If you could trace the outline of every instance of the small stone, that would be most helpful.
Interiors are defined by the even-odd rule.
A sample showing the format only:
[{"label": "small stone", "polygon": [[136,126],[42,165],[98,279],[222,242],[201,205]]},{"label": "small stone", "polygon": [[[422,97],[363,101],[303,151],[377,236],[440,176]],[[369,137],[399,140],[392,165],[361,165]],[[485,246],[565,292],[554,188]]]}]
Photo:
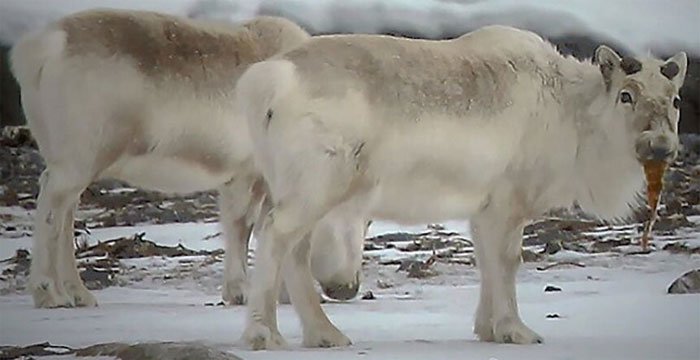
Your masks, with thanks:
[{"label": "small stone", "polygon": [[523,262],[536,262],[542,260],[543,256],[534,252],[530,250],[524,249],[521,254]]},{"label": "small stone", "polygon": [[407,277],[421,279],[436,276],[437,272],[431,269],[432,262],[429,259],[424,262],[419,260],[411,259],[403,259],[399,267],[396,271],[404,271],[408,272]]},{"label": "small stone", "polygon": [[381,279],[377,279],[376,283],[377,287],[381,289],[386,289],[391,288],[395,285],[389,282]]},{"label": "small stone", "polygon": [[677,242],[673,242],[667,244],[663,246],[663,250],[668,251],[675,254],[681,253],[690,254],[700,254],[700,247],[691,247],[686,243]]},{"label": "small stone", "polygon": [[364,245],[364,251],[365,251],[379,250],[383,248],[371,242],[365,242]]},{"label": "small stone", "polygon": [[562,290],[561,288],[553,285],[547,285],[544,290],[544,292],[561,292]]},{"label": "small stone", "polygon": [[669,294],[691,294],[700,293],[700,269],[696,269],[688,272],[681,276],[677,279],[669,286],[668,291]]},{"label": "small stone", "polygon": [[578,252],[583,253],[587,253],[589,252],[588,248],[584,245],[580,243],[576,242],[570,242],[568,243],[564,243],[562,244],[562,248],[566,250]]},{"label": "small stone", "polygon": [[693,227],[694,225],[685,215],[681,214],[673,214],[666,217],[660,217],[657,221],[654,226],[654,232],[661,233],[672,232],[679,228],[688,227]]},{"label": "small stone", "polygon": [[112,356],[124,360],[155,359],[162,359],[183,360],[188,359],[211,360],[240,360],[241,358],[235,355],[201,343],[193,342],[154,342],[152,343],[141,343],[135,344],[113,343],[100,344],[77,350],[74,354],[79,357],[102,356]]},{"label": "small stone", "polygon": [[592,246],[592,251],[597,253],[604,252],[608,252],[617,247],[629,245],[631,244],[631,239],[627,237],[624,237],[620,239],[609,239],[601,241],[596,241]]},{"label": "small stone", "polygon": [[114,284],[113,278],[111,272],[107,270],[98,269],[92,266],[86,266],[85,269],[80,272],[80,276],[84,283],[86,287],[90,290],[96,290],[105,288]]},{"label": "small stone", "polygon": [[364,300],[375,300],[376,298],[372,291],[370,290],[368,290],[362,295],[361,299]]},{"label": "small stone", "polygon": [[562,245],[560,241],[550,241],[552,242],[547,242],[543,251],[544,254],[552,255],[558,252],[562,249]]}]

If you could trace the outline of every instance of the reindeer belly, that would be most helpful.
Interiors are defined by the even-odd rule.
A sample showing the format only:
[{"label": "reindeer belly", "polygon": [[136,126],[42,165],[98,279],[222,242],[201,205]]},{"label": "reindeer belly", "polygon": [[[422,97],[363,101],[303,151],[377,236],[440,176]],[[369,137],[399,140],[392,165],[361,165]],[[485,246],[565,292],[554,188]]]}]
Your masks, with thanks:
[{"label": "reindeer belly", "polygon": [[216,188],[232,178],[234,174],[233,168],[225,169],[218,169],[213,171],[200,163],[176,157],[167,157],[156,154],[123,158],[120,162],[118,173],[113,177],[125,181],[131,185],[150,190],[182,194],[194,192],[211,190]]},{"label": "reindeer belly", "polygon": [[393,221],[401,223],[416,223],[437,222],[460,219],[466,219],[476,212],[486,200],[488,192],[477,189],[460,188],[422,179],[412,179],[408,181],[404,180],[399,185],[388,182],[380,189],[378,197],[372,212],[373,218]]},{"label": "reindeer belly", "polygon": [[429,120],[397,130],[387,131],[372,149],[369,172],[379,181],[379,198],[373,211],[378,217],[395,221],[424,222],[467,218],[481,207],[512,159],[512,146],[496,126],[472,125],[468,123],[441,119],[437,116]]},{"label": "reindeer belly", "polygon": [[150,122],[147,130],[143,132],[144,137],[130,144],[116,162],[105,172],[105,176],[119,179],[141,188],[173,193],[187,193],[214,189],[228,181],[234,176],[244,171],[242,165],[248,157],[247,141],[239,136],[248,133],[244,130],[234,129],[226,124],[226,117],[204,111],[198,112],[198,116],[188,113],[179,115],[170,110],[167,114],[159,114],[155,120]]}]

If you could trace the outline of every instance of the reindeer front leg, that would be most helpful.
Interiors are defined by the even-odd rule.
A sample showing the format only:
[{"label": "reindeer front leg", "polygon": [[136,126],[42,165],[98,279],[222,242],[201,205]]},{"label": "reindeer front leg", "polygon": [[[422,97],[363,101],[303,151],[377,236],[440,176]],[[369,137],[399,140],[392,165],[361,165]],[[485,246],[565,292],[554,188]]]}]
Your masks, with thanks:
[{"label": "reindeer front leg", "polygon": [[523,323],[519,315],[516,294],[516,279],[517,271],[521,261],[521,248],[524,219],[514,218],[510,212],[510,205],[502,206],[492,201],[476,216],[471,220],[471,227],[474,238],[477,265],[480,269],[481,275],[481,284],[480,299],[475,319],[474,333],[483,341],[493,341],[501,343],[509,343],[524,344],[541,343],[543,339]]},{"label": "reindeer front leg", "polygon": [[269,213],[265,215],[258,239],[258,244],[256,251],[255,267],[251,278],[247,308],[248,312],[246,326],[242,339],[251,349],[256,350],[281,348],[286,346],[286,342],[279,332],[277,321],[277,301],[282,278],[281,273],[282,266],[292,250],[307,236],[310,228],[306,222],[302,211],[297,208],[290,209],[283,206],[275,206]]}]

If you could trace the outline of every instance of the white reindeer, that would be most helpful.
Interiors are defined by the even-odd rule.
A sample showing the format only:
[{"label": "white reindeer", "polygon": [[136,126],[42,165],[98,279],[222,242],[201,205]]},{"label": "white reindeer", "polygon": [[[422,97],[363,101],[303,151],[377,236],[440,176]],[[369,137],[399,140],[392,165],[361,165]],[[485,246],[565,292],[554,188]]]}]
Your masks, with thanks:
[{"label": "white reindeer", "polygon": [[[91,182],[105,178],[119,179],[141,188],[181,194],[218,188],[221,219],[227,244],[223,298],[230,303],[245,302],[247,247],[252,226],[265,193],[265,186],[251,166],[251,146],[246,123],[233,117],[232,99],[235,82],[248,65],[300,45],[310,36],[291,21],[274,17],[259,17],[240,25],[199,22],[157,13],[98,9],[71,15],[21,39],[12,49],[11,58],[13,71],[21,87],[23,105],[29,124],[46,164],[46,170],[41,174],[29,287],[36,307],[95,306],[97,300],[85,287],[76,268],[73,245],[73,219],[80,195]],[[316,236],[325,238],[320,244],[314,273],[330,297],[349,299],[357,292],[364,229],[361,222],[336,224],[327,223],[320,227]],[[329,240],[337,234],[348,237]],[[328,255],[336,259],[332,262],[326,261]]]},{"label": "white reindeer", "polygon": [[552,207],[571,205],[574,201],[603,219],[626,215],[644,181],[640,161],[651,158],[670,160],[677,154],[678,91],[684,80],[688,58],[681,52],[666,61],[651,58],[623,60],[607,46],[598,47],[593,63],[564,56],[536,34],[503,26],[490,26],[448,41],[409,40],[385,36],[355,35],[316,37],[284,55],[251,66],[238,82],[236,99],[250,124],[255,163],[266,179],[274,206],[261,227],[248,304],[248,317],[243,340],[254,349],[273,348],[285,345],[276,325],[275,291],[281,266],[292,302],[302,321],[304,346],[341,346],[351,343],[329,320],[312,293],[313,286],[304,275],[308,270],[308,248],[297,245],[326,213],[333,211],[356,217],[414,223],[469,217],[482,281],[474,331],[480,340],[524,344],[542,342],[542,338],[521,321],[516,300],[516,274],[521,258],[521,238],[524,224]]}]

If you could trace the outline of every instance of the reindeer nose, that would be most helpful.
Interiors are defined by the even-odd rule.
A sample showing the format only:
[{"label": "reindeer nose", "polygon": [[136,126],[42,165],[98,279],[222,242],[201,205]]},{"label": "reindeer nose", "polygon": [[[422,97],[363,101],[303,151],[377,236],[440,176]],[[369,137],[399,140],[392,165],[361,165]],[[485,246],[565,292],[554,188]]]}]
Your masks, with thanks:
[{"label": "reindeer nose", "polygon": [[669,148],[665,146],[655,146],[650,149],[651,151],[651,156],[652,160],[660,160],[664,161],[668,159],[673,155],[673,151]]},{"label": "reindeer nose", "polygon": [[356,275],[354,280],[348,283],[333,283],[321,284],[324,294],[336,300],[346,301],[354,298],[357,294],[360,286],[359,271]]},{"label": "reindeer nose", "polygon": [[649,157],[653,160],[659,160],[666,161],[670,159],[674,156],[674,152],[672,144],[670,138],[665,134],[661,134],[663,135],[653,138],[649,145]]}]

